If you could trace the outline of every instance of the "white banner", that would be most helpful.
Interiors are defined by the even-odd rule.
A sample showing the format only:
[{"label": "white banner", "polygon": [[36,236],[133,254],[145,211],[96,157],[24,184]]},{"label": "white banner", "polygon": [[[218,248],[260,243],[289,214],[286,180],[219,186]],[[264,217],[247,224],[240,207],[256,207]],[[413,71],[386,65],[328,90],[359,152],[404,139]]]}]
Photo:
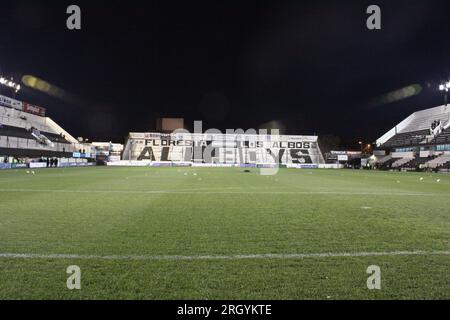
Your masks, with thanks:
[{"label": "white banner", "polygon": [[0,105],[6,106],[12,108],[22,111],[23,107],[23,103],[22,102],[2,95],[0,95]]},{"label": "white banner", "polygon": [[47,167],[47,163],[39,162],[35,162],[37,163],[30,163],[29,166],[31,168],[45,168]]}]

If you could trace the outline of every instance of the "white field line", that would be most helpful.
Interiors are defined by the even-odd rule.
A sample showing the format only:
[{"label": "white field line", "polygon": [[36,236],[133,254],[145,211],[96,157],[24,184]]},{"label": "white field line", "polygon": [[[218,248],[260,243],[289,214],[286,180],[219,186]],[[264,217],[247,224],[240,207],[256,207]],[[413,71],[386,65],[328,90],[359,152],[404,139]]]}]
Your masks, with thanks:
[{"label": "white field line", "polygon": [[357,257],[395,256],[420,256],[439,255],[450,256],[450,251],[425,251],[420,250],[416,251],[398,251],[376,252],[361,252],[321,253],[302,253],[280,254],[258,254],[236,255],[147,255],[93,255],[71,254],[44,254],[22,253],[0,253],[0,259],[60,259],[99,260],[151,261],[202,260],[240,260],[263,259],[294,259],[317,258],[334,258]]},{"label": "white field line", "polygon": [[27,192],[31,193],[35,192],[50,193],[62,193],[75,194],[86,193],[90,194],[94,193],[98,194],[101,193],[124,194],[287,194],[310,195],[327,195],[374,196],[405,196],[409,197],[424,196],[441,196],[448,197],[448,194],[444,193],[418,193],[396,192],[352,192],[330,191],[243,191],[194,191],[195,189],[189,191],[175,190],[99,190],[71,190],[59,189],[61,190],[53,189],[6,189],[2,188],[0,192]]}]

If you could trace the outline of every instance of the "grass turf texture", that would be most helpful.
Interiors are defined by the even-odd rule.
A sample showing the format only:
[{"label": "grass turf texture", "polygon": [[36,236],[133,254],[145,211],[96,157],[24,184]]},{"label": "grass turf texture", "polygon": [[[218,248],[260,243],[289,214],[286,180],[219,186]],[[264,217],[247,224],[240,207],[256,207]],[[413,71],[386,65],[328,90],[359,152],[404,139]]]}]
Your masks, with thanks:
[{"label": "grass turf texture", "polygon": [[[276,176],[261,176],[255,168],[248,174],[237,168],[99,168],[40,169],[33,176],[24,170],[0,171],[0,253],[102,255],[180,255],[185,256],[222,255],[411,251],[450,251],[450,175],[366,171],[281,169]],[[415,255],[409,256],[343,257],[289,259],[174,260],[140,261],[135,260],[0,258],[0,299],[300,299],[450,299],[450,255]],[[77,264],[82,269],[82,290],[69,291],[66,287],[66,267]],[[373,264],[380,266],[382,274],[382,290],[368,290],[366,268]]]}]

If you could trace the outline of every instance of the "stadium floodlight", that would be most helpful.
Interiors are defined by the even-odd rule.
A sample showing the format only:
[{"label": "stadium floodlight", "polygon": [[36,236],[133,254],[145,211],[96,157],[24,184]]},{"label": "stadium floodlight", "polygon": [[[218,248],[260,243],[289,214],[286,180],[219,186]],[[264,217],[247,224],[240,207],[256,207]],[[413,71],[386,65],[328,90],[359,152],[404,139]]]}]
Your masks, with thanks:
[{"label": "stadium floodlight", "polygon": [[14,92],[18,92],[21,88],[20,84],[15,83],[12,78],[9,80],[1,76],[0,79],[0,84],[13,89],[16,91]]},{"label": "stadium floodlight", "polygon": [[440,84],[439,86],[439,90],[442,91],[448,91],[450,88],[450,81],[448,81],[448,82]]},{"label": "stadium floodlight", "polygon": [[444,91],[444,94],[445,106],[447,106],[447,95],[450,88],[450,81],[445,82],[447,83],[443,83],[439,85],[439,89],[440,91]]}]

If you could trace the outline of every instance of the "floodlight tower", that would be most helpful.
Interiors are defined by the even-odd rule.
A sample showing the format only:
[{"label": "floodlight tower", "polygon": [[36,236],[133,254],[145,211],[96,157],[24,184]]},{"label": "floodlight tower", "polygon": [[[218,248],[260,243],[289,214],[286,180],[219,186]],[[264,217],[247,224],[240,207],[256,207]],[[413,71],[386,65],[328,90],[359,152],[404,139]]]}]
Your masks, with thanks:
[{"label": "floodlight tower", "polygon": [[443,83],[439,85],[439,90],[444,92],[444,96],[445,106],[447,106],[447,98],[448,92],[450,88],[450,81],[445,82],[447,83]]},{"label": "floodlight tower", "polygon": [[0,89],[2,85],[3,86],[10,88],[10,89],[14,90],[14,97],[17,92],[20,91],[21,87],[21,85],[14,82],[12,78],[9,80],[6,78],[0,75]]}]

